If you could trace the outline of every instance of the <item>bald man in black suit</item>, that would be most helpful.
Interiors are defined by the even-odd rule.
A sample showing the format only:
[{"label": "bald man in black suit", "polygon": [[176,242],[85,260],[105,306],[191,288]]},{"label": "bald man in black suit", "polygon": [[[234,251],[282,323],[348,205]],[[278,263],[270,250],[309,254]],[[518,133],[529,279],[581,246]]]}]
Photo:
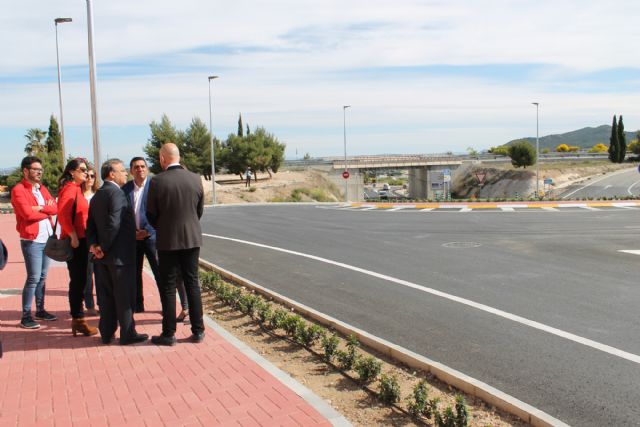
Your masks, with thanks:
[{"label": "bald man in black suit", "polygon": [[199,220],[202,215],[204,206],[204,193],[201,180],[199,176],[183,168],[180,164],[180,152],[174,143],[166,143],[161,147],[159,155],[160,164],[164,171],[152,178],[149,186],[146,210],[147,219],[156,230],[156,246],[158,254],[162,309],[163,315],[161,335],[152,337],[152,343],[159,345],[175,345],[176,319],[176,279],[180,271],[183,279],[189,305],[192,336],[191,341],[197,343],[203,341],[205,334],[200,286],[198,272],[199,251],[202,244],[202,233]]}]

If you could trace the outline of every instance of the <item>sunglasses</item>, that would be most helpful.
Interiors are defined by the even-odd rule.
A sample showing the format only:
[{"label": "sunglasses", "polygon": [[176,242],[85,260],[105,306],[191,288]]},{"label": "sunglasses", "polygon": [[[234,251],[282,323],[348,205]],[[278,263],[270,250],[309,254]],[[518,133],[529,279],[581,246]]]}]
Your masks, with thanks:
[{"label": "sunglasses", "polygon": [[95,174],[93,173],[89,173],[88,176],[88,178],[95,178]]}]

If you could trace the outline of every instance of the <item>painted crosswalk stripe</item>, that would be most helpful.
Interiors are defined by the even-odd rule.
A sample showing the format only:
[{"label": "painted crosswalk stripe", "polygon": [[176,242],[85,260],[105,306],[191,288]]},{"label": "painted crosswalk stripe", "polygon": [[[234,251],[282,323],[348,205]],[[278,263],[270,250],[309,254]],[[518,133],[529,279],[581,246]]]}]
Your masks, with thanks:
[{"label": "painted crosswalk stripe", "polygon": [[504,212],[515,212],[515,209],[512,207],[505,206],[501,206],[500,209]]},{"label": "painted crosswalk stripe", "polygon": [[429,212],[434,210],[434,208],[424,208],[419,210],[422,212]]},{"label": "painted crosswalk stripe", "polygon": [[554,207],[542,207],[543,210],[548,211],[558,211],[558,209]]}]

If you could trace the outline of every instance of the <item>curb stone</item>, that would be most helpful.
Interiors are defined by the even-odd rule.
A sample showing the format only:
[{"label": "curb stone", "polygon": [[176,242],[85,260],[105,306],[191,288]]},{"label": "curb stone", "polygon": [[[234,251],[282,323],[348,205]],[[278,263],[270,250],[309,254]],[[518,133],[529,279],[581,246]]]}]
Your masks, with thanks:
[{"label": "curb stone", "polygon": [[225,278],[293,308],[299,312],[328,327],[333,328],[346,335],[352,334],[356,336],[360,342],[392,358],[413,368],[431,373],[442,381],[480,399],[485,402],[519,418],[535,427],[569,427],[569,425],[534,407],[485,383],[447,366],[420,355],[320,312],[257,284],[220,267],[201,258],[200,263],[201,268],[218,273]]}]

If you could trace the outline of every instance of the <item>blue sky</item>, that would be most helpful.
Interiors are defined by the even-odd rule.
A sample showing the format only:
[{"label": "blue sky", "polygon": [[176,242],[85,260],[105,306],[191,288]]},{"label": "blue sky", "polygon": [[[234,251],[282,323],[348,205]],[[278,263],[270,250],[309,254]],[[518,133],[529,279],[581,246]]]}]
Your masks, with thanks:
[{"label": "blue sky", "polygon": [[[208,124],[208,74],[221,76],[212,82],[214,135],[222,139],[236,130],[239,112],[251,127],[263,126],[287,145],[286,157],[343,155],[343,105],[353,106],[346,111],[348,154],[463,152],[469,147],[481,150],[521,137],[535,135],[535,101],[540,103],[540,135],[611,123],[612,114],[624,114],[626,130],[640,129],[640,60],[633,50],[639,31],[627,18],[640,15],[638,2],[492,0],[482,1],[399,0],[395,1],[300,1],[278,0],[269,3],[241,0],[226,3],[189,0],[178,2],[163,0],[93,0],[98,83],[98,108],[102,155],[126,159],[140,154],[149,134],[149,123],[166,113],[178,128],[186,128],[195,115]],[[15,166],[23,155],[24,133],[31,127],[47,128],[50,114],[59,117],[54,17],[73,17],[73,22],[58,26],[67,152],[92,158],[92,143],[88,71],[86,2],[76,0],[14,2],[0,17],[0,40],[4,48],[0,63],[0,167]]]}]

